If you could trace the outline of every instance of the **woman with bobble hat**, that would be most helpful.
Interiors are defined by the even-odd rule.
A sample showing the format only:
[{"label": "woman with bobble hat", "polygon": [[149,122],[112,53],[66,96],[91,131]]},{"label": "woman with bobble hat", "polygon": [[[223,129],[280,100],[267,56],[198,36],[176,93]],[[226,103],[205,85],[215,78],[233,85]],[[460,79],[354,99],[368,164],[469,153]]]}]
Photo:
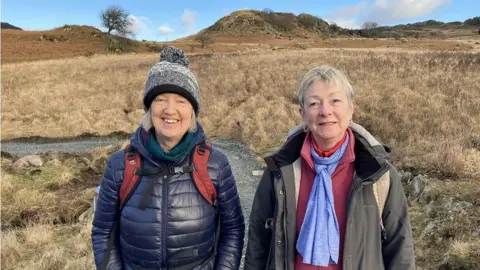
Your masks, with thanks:
[{"label": "woman with bobble hat", "polygon": [[145,86],[143,104],[146,112],[139,127],[133,135],[128,146],[112,155],[102,179],[93,222],[92,242],[97,269],[171,269],[176,270],[199,269],[239,269],[245,228],[241,205],[232,171],[226,156],[208,144],[202,126],[196,120],[200,107],[200,90],[195,76],[188,68],[189,61],[182,50],[169,46],[161,52],[160,61],[151,68]]}]

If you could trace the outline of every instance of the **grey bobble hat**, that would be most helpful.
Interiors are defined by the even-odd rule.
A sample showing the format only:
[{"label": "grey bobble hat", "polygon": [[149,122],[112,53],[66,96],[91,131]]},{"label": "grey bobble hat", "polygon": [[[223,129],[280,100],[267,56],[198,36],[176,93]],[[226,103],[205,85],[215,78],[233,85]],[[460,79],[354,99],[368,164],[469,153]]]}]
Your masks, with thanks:
[{"label": "grey bobble hat", "polygon": [[192,105],[197,116],[200,109],[200,90],[195,75],[188,69],[189,62],[188,58],[181,49],[167,45],[162,51],[160,57],[160,62],[157,63],[150,69],[144,90],[144,96],[143,100],[145,112],[149,109],[151,104],[157,95],[164,93],[175,93],[181,95],[187,99]]}]

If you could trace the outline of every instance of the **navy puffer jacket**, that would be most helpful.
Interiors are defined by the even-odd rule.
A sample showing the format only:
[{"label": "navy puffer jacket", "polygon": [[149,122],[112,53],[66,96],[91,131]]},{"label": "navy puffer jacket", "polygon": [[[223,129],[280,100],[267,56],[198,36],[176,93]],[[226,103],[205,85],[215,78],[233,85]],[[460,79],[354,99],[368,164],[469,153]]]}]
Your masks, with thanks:
[{"label": "navy puffer jacket", "polygon": [[[245,229],[244,219],[234,178],[227,157],[217,150],[213,149],[208,162],[208,171],[216,189],[221,231],[219,237],[217,255],[213,255],[216,226],[215,209],[201,195],[197,190],[190,173],[169,175],[167,179],[157,176],[142,176],[139,184],[121,212],[117,213],[120,187],[123,181],[124,165],[124,150],[118,151],[110,157],[107,168],[101,182],[101,187],[93,222],[92,241],[96,267],[100,267],[106,253],[108,239],[114,223],[119,213],[119,232],[109,260],[108,269],[172,269],[197,262],[203,262],[192,269],[239,269]],[[174,164],[158,163],[143,145],[144,130],[140,127],[132,137],[130,144],[141,154],[144,168],[155,167],[186,166],[190,164],[190,156]],[[139,207],[146,185],[154,180],[154,186],[148,198],[147,207],[143,210]],[[196,139],[197,144],[204,142],[206,138],[202,128],[199,124]]]}]

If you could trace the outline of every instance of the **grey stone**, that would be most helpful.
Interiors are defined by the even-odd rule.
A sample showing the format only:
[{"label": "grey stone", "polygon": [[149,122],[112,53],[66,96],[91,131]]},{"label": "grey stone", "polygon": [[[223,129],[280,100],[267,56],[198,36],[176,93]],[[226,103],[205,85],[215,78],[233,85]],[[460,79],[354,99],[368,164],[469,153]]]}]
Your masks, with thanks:
[{"label": "grey stone", "polygon": [[253,172],[252,170],[252,175],[257,177],[261,177],[263,175],[263,171],[261,170],[254,170]]},{"label": "grey stone", "polygon": [[412,177],[412,173],[408,171],[402,171],[401,174],[401,178],[403,183],[408,183]]},{"label": "grey stone", "polygon": [[420,196],[424,189],[426,184],[426,181],[424,177],[420,175],[414,177],[410,183],[410,187],[412,195],[416,198]]},{"label": "grey stone", "polygon": [[28,155],[30,156],[26,156],[19,159],[13,164],[13,167],[20,168],[24,168],[33,166],[34,167],[39,167],[43,166],[43,161],[41,157],[37,155]]},{"label": "grey stone", "polygon": [[419,200],[420,202],[426,204],[435,199],[435,194],[433,190],[430,186],[426,185],[423,190],[422,194],[420,195]]}]

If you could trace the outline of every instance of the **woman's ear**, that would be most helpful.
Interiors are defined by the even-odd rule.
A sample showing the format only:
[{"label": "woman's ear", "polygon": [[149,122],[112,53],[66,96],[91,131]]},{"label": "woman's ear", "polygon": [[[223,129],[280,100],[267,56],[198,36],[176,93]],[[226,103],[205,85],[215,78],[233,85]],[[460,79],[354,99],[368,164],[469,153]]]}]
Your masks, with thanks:
[{"label": "woman's ear", "polygon": [[355,111],[355,105],[353,99],[350,105],[351,113],[352,119],[353,117],[353,115]]},{"label": "woman's ear", "polygon": [[299,112],[301,119],[304,119],[304,111],[300,106],[299,111]]}]

